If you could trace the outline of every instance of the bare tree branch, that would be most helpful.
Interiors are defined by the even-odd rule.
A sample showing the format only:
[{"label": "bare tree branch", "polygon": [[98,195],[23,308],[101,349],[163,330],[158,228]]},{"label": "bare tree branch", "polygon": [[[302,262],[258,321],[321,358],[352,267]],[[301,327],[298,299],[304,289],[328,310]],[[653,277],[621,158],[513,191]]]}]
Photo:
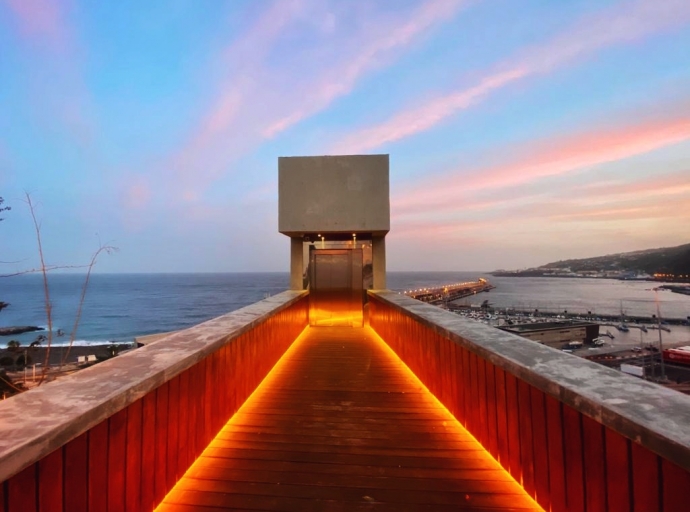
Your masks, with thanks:
[{"label": "bare tree branch", "polygon": [[82,287],[81,295],[77,311],[73,328],[70,336],[70,340],[68,348],[61,361],[59,369],[65,364],[75,340],[76,335],[88,286],[92,269],[96,263],[97,259],[102,252],[106,252],[108,255],[118,250],[115,247],[107,245],[101,245],[97,251],[93,254],[89,264],[84,283]]},{"label": "bare tree branch", "polygon": [[47,271],[42,246],[42,242],[40,229],[40,225],[36,217],[35,209],[30,195],[26,191],[26,201],[28,205],[34,225],[38,248],[41,266],[39,271],[42,273],[44,289],[46,315],[48,332],[47,337],[47,343],[44,366],[42,370],[41,377],[39,385],[43,382],[49,367],[49,361],[52,339],[52,305],[50,301],[50,292],[48,282]]},{"label": "bare tree branch", "polygon": [[0,274],[0,277],[9,277],[33,273],[42,273],[47,329],[45,359],[40,379],[37,385],[41,385],[45,380],[50,367],[50,356],[53,337],[53,329],[52,306],[50,295],[50,289],[48,281],[48,272],[55,270],[70,269],[87,269],[85,280],[81,292],[79,304],[70,338],[68,349],[60,361],[59,370],[65,364],[75,339],[92,270],[96,263],[99,256],[104,252],[110,254],[117,251],[116,247],[100,244],[99,248],[92,256],[90,262],[86,265],[46,265],[42,243],[41,224],[37,218],[35,205],[31,198],[30,194],[25,192],[26,200],[32,219],[35,233],[40,261],[40,267],[8,274]]},{"label": "bare tree branch", "polygon": [[[3,202],[4,204],[4,200],[1,196],[0,198],[0,212],[7,211],[11,210],[11,207],[7,206],[8,207],[2,207]],[[4,219],[0,217],[0,221],[4,220]]]},{"label": "bare tree branch", "polygon": [[22,260],[12,261],[0,261],[0,264],[16,264],[21,263],[24,261],[26,261],[26,259]]}]

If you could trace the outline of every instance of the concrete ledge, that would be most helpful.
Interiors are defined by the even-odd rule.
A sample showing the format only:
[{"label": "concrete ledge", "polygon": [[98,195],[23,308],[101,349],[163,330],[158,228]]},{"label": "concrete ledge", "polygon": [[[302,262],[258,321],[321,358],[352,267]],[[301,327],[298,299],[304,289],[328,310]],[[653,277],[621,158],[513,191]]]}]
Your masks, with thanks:
[{"label": "concrete ledge", "polygon": [[131,404],[225,345],[269,318],[291,306],[307,295],[306,291],[287,291],[246,307],[187,329],[173,333],[157,342],[83,370],[72,376],[38,387],[0,403],[0,483],[7,479]]},{"label": "concrete ledge", "polygon": [[173,334],[175,334],[180,331],[169,331],[167,332],[158,333],[147,335],[139,336],[134,338],[135,343],[138,345],[150,345],[150,344],[161,340]]},{"label": "concrete ledge", "polygon": [[463,318],[455,314],[391,291],[369,291],[370,296],[414,319],[440,335],[455,342],[551,396],[602,424],[644,446],[666,459],[690,471],[690,397],[643,380],[480,323]]}]

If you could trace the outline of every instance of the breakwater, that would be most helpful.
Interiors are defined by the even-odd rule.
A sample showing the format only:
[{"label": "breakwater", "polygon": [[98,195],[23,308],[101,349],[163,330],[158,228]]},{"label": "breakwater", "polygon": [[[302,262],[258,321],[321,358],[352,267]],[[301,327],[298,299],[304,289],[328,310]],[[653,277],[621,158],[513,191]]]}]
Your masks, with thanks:
[{"label": "breakwater", "polygon": [[685,295],[690,295],[690,286],[672,285],[664,285],[659,288],[664,289],[665,289],[673,292]]},{"label": "breakwater", "polygon": [[[658,322],[655,317],[639,315],[589,314],[569,313],[566,311],[557,312],[553,311],[545,311],[537,309],[524,309],[508,307],[502,307],[498,308],[489,306],[478,308],[487,313],[500,315],[530,317],[590,321],[605,324],[618,324],[622,322],[630,324],[639,324],[644,325],[649,328],[654,328]],[[689,318],[673,318],[661,317],[662,328],[664,324],[675,325],[690,325]],[[460,311],[473,308],[466,305],[450,304],[446,307],[452,311]]]},{"label": "breakwater", "polygon": [[457,283],[440,285],[412,290],[405,290],[403,294],[421,301],[437,305],[444,304],[491,290],[496,287],[484,279],[480,278],[476,281],[469,281]]}]

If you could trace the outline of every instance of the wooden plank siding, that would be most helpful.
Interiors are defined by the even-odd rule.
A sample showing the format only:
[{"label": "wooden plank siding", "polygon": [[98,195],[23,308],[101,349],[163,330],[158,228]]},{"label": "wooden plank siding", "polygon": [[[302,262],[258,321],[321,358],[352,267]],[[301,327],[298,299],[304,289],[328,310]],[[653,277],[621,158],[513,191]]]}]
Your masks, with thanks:
[{"label": "wooden plank siding", "polygon": [[[307,296],[234,339],[218,350],[69,442],[52,453],[0,484],[0,512],[150,512],[156,507],[223,426],[259,384],[307,324]],[[231,357],[240,352],[242,357]]]},{"label": "wooden plank siding", "polygon": [[[371,294],[369,304],[370,325],[403,361],[472,434],[545,510],[574,512],[617,511],[679,512],[689,510],[685,495],[690,485],[690,473],[649,450],[529,384],[516,376],[395,307]],[[441,388],[448,385],[448,375],[457,385],[457,392],[450,394]],[[443,354],[435,361],[428,360],[434,353]],[[424,366],[437,369],[433,372],[424,371]],[[446,357],[446,353],[454,353],[454,357]]]},{"label": "wooden plank siding", "polygon": [[310,328],[260,387],[262,381],[307,324],[308,299],[300,300],[222,346],[187,369],[169,376],[161,385],[0,484],[0,512],[151,511],[158,506],[161,511],[280,510],[520,510],[583,511],[677,512],[688,510],[689,472],[520,378],[485,356],[373,296],[369,306],[370,328]]},{"label": "wooden plank siding", "polygon": [[[158,512],[241,510],[321,511],[378,510],[386,511],[449,510],[541,510],[538,506],[429,392],[369,327],[309,327],[289,350],[258,389],[216,437],[159,506]],[[440,361],[449,357],[444,348],[426,354],[436,359],[439,372],[443,366]],[[446,386],[451,380],[439,374]]]}]

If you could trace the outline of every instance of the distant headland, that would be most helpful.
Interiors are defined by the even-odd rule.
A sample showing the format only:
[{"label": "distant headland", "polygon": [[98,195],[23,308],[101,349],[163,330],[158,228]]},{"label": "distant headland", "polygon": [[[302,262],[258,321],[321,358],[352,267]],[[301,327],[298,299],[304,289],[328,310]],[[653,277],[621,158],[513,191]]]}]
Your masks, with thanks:
[{"label": "distant headland", "polygon": [[517,270],[497,270],[489,273],[494,276],[525,277],[601,278],[631,280],[667,281],[686,282],[690,283],[690,243],[674,247],[659,248],[587,258],[556,261],[539,267]]}]

